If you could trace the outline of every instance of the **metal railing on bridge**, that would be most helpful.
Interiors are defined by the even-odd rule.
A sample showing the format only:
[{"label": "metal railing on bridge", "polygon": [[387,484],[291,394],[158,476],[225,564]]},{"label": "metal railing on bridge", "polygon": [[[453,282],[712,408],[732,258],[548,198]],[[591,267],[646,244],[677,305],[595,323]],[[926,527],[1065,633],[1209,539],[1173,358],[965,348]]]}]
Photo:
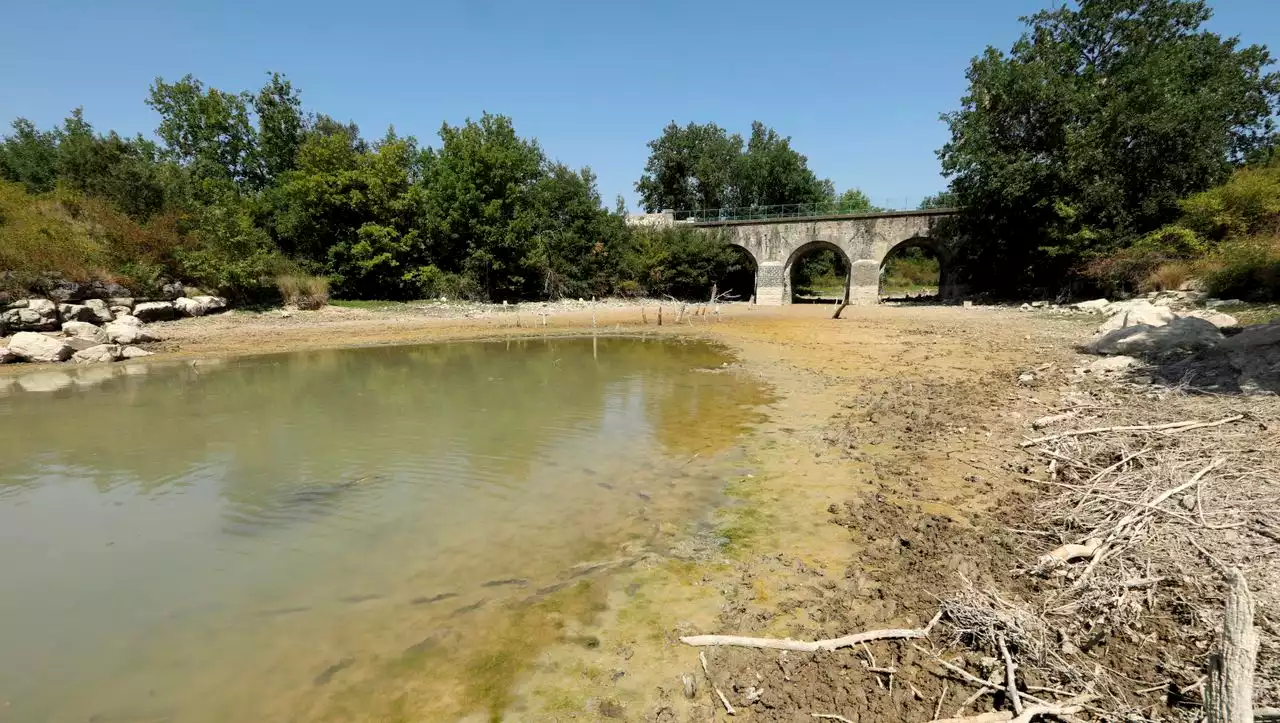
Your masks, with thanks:
[{"label": "metal railing on bridge", "polygon": [[827,202],[700,209],[676,211],[674,215],[677,222],[696,223],[760,220],[847,215],[854,214],[918,210],[921,199],[902,198],[898,199],[885,199],[886,203],[872,206],[843,204],[837,201]]}]

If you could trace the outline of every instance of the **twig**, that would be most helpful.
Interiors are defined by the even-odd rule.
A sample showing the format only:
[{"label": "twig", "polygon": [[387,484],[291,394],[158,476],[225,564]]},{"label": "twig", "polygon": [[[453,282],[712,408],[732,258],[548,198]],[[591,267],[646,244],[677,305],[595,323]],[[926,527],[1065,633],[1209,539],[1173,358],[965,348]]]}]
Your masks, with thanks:
[{"label": "twig", "polygon": [[943,666],[950,671],[960,676],[967,681],[982,687],[988,687],[991,683],[975,676],[969,673],[963,669],[950,663],[934,653],[914,643],[910,643],[912,647],[928,656]]},{"label": "twig", "polygon": [[1012,718],[1012,713],[1008,711],[996,711],[968,717],[958,717],[938,720],[933,723],[1005,723]]},{"label": "twig", "polygon": [[832,651],[870,641],[888,639],[910,639],[927,637],[942,615],[940,610],[926,627],[917,629],[889,629],[868,631],[839,638],[814,641],[800,641],[789,639],[747,637],[743,636],[715,635],[684,636],[679,639],[686,644],[694,646],[728,646],[795,651],[800,652]]},{"label": "twig", "polygon": [[819,719],[826,719],[840,721],[844,723],[855,723],[847,718],[837,714],[831,714],[811,713],[811,717]]},{"label": "twig", "polygon": [[1010,723],[1030,723],[1035,717],[1044,715],[1065,716],[1073,715],[1084,709],[1087,702],[1095,697],[1091,695],[1083,695],[1059,705],[1046,704],[1028,707]]},{"label": "twig", "polygon": [[718,688],[710,675],[708,668],[707,660],[704,652],[700,652],[699,657],[700,661],[709,685],[710,685],[719,698],[729,715],[735,715],[736,712],[723,692]]},{"label": "twig", "polygon": [[959,718],[962,716],[964,709],[971,705],[984,695],[995,692],[996,689],[989,687],[983,687],[966,698],[956,710],[954,717]]},{"label": "twig", "polygon": [[946,697],[949,687],[948,681],[943,681],[943,687],[937,702],[932,719],[935,721],[939,719],[942,707]]},{"label": "twig", "polygon": [[1070,437],[1120,431],[1159,431],[1176,430],[1167,433],[1173,433],[1207,427],[1218,426],[1243,419],[1245,415],[1236,415],[1212,422],[1202,422],[1198,420],[1191,420],[1155,425],[1112,426],[1071,431],[1023,441],[1020,446],[1024,448],[1045,442]]},{"label": "twig", "polygon": [[1016,667],[1010,654],[1007,647],[1004,635],[1000,634],[997,639],[1000,650],[1004,659],[1006,671],[1006,690],[1014,707],[1015,712],[1020,715],[1023,711],[1021,699],[1016,683],[1015,673]]}]

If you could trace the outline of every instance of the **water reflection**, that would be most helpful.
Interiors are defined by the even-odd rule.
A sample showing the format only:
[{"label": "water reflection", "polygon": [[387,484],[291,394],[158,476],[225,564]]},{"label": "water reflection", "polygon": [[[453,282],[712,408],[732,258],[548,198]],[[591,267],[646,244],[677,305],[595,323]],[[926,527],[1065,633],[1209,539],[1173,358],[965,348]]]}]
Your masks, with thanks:
[{"label": "water reflection", "polygon": [[0,402],[0,569],[6,570],[6,595],[0,598],[0,639],[6,640],[0,682],[13,721],[140,715],[139,705],[179,720],[267,719],[266,715],[302,720],[295,707],[316,682],[374,675],[368,661],[405,650],[445,655],[469,633],[475,616],[497,614],[509,599],[538,603],[608,569],[653,541],[653,529],[708,503],[719,479],[691,459],[711,460],[748,424],[761,392],[720,369],[725,355],[704,344],[601,338],[466,343],[311,352],[212,363],[128,364],[24,375]]}]

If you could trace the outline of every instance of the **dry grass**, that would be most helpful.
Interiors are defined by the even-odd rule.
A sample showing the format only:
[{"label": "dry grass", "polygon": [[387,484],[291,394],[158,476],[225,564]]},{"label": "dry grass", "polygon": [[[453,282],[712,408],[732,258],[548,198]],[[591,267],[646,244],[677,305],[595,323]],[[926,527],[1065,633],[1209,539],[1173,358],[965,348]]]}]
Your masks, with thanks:
[{"label": "dry grass", "polygon": [[329,299],[329,281],[325,277],[301,274],[297,275],[280,275],[277,279],[277,285],[285,305],[305,310],[313,310],[321,308],[327,304]]},{"label": "dry grass", "polygon": [[1179,290],[1185,284],[1193,278],[1193,272],[1190,264],[1182,261],[1165,262],[1159,266],[1147,276],[1144,282],[1144,291],[1162,291]]}]

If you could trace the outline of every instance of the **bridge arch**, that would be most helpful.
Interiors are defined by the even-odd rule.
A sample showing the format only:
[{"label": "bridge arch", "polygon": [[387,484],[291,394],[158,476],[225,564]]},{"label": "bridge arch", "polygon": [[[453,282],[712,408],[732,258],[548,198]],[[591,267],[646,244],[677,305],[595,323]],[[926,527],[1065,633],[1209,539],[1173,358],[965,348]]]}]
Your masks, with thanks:
[{"label": "bridge arch", "polygon": [[843,269],[841,277],[840,300],[847,298],[851,270],[854,263],[845,248],[837,242],[825,239],[812,239],[792,249],[782,266],[783,295],[783,303],[794,303],[796,293],[795,282],[798,263],[812,254],[824,251],[832,251]]},{"label": "bridge arch", "polygon": [[[915,235],[889,244],[879,259],[877,271],[877,298],[899,292],[909,295],[913,291],[922,291],[927,288],[932,288],[935,295],[940,294],[945,271],[944,249],[938,238],[925,235]],[[893,264],[898,278],[891,279],[887,276]]]},{"label": "bridge arch", "polygon": [[749,246],[730,241],[725,244],[730,248],[732,253],[738,256],[738,263],[732,265],[717,282],[718,293],[727,295],[728,299],[741,301],[754,300],[757,295],[757,290],[760,268],[760,262],[755,252]]}]

